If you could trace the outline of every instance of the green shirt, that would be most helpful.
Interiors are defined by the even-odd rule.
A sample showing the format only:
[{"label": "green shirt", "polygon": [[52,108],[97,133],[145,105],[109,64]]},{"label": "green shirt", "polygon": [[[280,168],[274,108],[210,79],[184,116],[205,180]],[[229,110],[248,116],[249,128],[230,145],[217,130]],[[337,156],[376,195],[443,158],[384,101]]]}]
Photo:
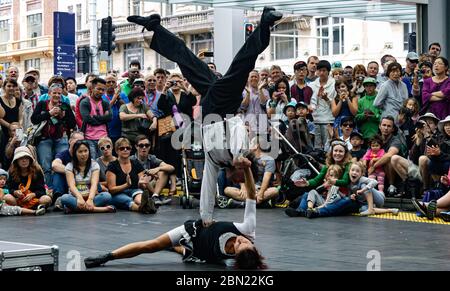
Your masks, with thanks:
[{"label": "green shirt", "polygon": [[126,96],[128,96],[130,92],[131,92],[133,88],[129,82],[128,78],[121,86],[121,89],[122,93],[126,94]]},{"label": "green shirt", "polygon": [[[372,96],[367,95],[359,100],[358,105],[358,111],[356,116],[356,120],[359,126],[359,130],[362,134],[365,139],[370,139],[374,137],[374,136],[378,134],[379,124],[381,116],[381,110],[377,108],[373,105],[376,95]],[[365,110],[371,110],[375,115],[366,120],[364,114]]]},{"label": "green shirt", "polygon": [[[323,184],[326,175],[328,170],[328,166],[324,166],[318,176],[308,181],[310,189],[311,188],[316,188],[321,185]],[[343,175],[340,180],[337,180],[335,186],[342,187],[346,187],[350,184],[350,180],[349,173],[351,163],[350,163],[345,166],[345,170]]]}]

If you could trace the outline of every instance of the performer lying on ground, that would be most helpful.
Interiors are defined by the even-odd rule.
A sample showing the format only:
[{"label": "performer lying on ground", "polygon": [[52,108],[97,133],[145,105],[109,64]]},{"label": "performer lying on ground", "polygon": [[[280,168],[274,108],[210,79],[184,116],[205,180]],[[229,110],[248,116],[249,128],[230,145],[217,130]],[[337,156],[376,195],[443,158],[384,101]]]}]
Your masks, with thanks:
[{"label": "performer lying on ground", "polygon": [[[257,58],[268,46],[270,42],[270,29],[276,21],[282,19],[282,14],[271,7],[265,7],[259,25],[247,40],[234,59],[227,73],[220,79],[210,70],[207,64],[195,56],[182,40],[160,25],[161,19],[160,15],[154,14],[148,17],[134,16],[128,17],[128,21],[143,26],[148,30],[154,32],[150,46],[154,50],[161,55],[178,64],[183,75],[202,97],[201,102],[203,118],[214,113],[223,118],[230,114],[235,115],[242,104],[242,95],[250,72],[254,69]],[[242,145],[248,144],[248,138],[243,123],[235,122],[229,140],[230,146],[225,149],[209,149],[205,146],[206,157],[205,166],[205,172],[202,185],[200,203],[200,214],[205,226],[211,224],[215,202],[216,184],[220,168],[227,168],[227,174],[229,178],[236,176],[235,182],[239,183],[243,182],[242,173],[234,173],[244,166],[249,166],[250,161],[241,157]],[[217,127],[214,127],[210,130],[215,131]]]},{"label": "performer lying on ground", "polygon": [[235,267],[239,269],[262,269],[266,268],[262,257],[254,245],[256,222],[256,194],[252,171],[249,166],[244,169],[245,177],[245,185],[248,194],[243,223],[223,222],[217,222],[208,227],[203,227],[201,220],[197,221],[187,221],[183,225],[168,232],[153,240],[133,243],[129,244],[109,253],[94,257],[85,258],[85,264],[86,268],[92,268],[97,267],[109,261],[118,259],[131,258],[144,253],[152,253],[172,248],[177,252],[183,255],[183,262],[189,262],[204,261],[208,263],[220,263],[225,259],[235,258]]}]

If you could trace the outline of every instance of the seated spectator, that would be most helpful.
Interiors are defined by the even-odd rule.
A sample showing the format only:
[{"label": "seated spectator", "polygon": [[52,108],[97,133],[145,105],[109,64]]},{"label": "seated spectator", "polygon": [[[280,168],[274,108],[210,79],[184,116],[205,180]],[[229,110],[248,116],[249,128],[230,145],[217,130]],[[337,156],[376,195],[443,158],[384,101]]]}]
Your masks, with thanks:
[{"label": "seated spectator", "polygon": [[73,149],[74,146],[77,141],[84,140],[84,134],[81,132],[73,132],[70,137],[68,142],[69,144],[69,148],[57,154],[56,154],[55,158],[52,162],[52,169],[54,173],[52,179],[53,183],[52,187],[53,191],[53,196],[54,200],[58,199],[63,194],[68,192],[68,188],[67,181],[65,175],[65,168],[68,163],[72,161]]},{"label": "seated spectator", "polygon": [[[163,205],[171,203],[171,199],[167,199],[161,196],[160,195],[163,189],[166,185],[169,179],[169,175],[173,173],[176,169],[171,165],[167,164],[158,158],[154,155],[150,154],[150,150],[151,146],[150,141],[147,136],[141,135],[136,138],[136,147],[137,153],[133,156],[131,158],[132,161],[138,161],[142,166],[149,174],[158,178],[155,184],[156,185],[152,185],[153,189],[152,190],[153,194],[152,197],[155,201],[155,205]],[[169,197],[177,194],[176,184],[174,184],[169,191]]]},{"label": "seated spectator", "polygon": [[299,119],[303,119],[306,121],[310,140],[311,140],[314,145],[315,128],[315,126],[312,121],[308,119],[309,115],[309,106],[307,103],[303,102],[299,102],[296,106],[296,112],[297,116]]},{"label": "seated spectator", "polygon": [[[49,88],[53,85],[59,85],[60,88],[62,88],[61,98],[62,102],[63,102],[70,106],[71,102],[68,96],[66,89],[66,84],[64,78],[60,76],[56,75],[50,78],[48,82],[48,88]],[[51,96],[48,94],[42,94],[39,98],[39,102],[43,101],[47,101],[51,99]]]},{"label": "seated spectator", "polygon": [[97,162],[91,159],[91,155],[89,151],[89,144],[85,141],[79,141],[74,146],[73,150],[74,152],[72,162],[66,166],[66,176],[69,188],[69,193],[62,196],[61,201],[66,213],[79,212],[90,212],[94,213],[115,212],[115,207],[111,206],[110,204],[112,197],[108,192],[104,192],[98,193],[99,177],[100,168]]},{"label": "seated spectator", "polygon": [[0,216],[10,216],[31,215],[35,215],[37,216],[45,214],[46,210],[44,206],[36,210],[29,209],[16,206],[11,206],[6,204],[4,200],[5,196],[9,194],[9,191],[6,186],[6,181],[8,180],[9,174],[4,170],[0,168]]},{"label": "seated spectator", "polygon": [[368,169],[369,180],[370,179],[376,180],[378,183],[378,189],[380,192],[384,192],[385,173],[383,167],[374,168],[375,163],[379,161],[384,156],[385,152],[383,148],[382,149],[383,143],[381,136],[376,136],[369,141],[369,148],[367,152],[362,159],[365,164],[365,168]]},{"label": "seated spectator", "polygon": [[359,161],[362,159],[366,152],[366,151],[362,146],[364,143],[363,135],[357,131],[353,131],[350,136],[350,142],[352,146],[351,154],[354,162]]},{"label": "seated spectator", "polygon": [[45,101],[40,101],[37,105],[35,110],[31,118],[32,123],[36,125],[46,121],[46,124],[42,130],[42,134],[41,137],[37,143],[37,148],[39,163],[43,167],[46,184],[51,188],[53,188],[52,177],[52,169],[51,164],[57,154],[60,153],[68,148],[68,142],[67,138],[76,126],[76,121],[70,106],[62,101],[62,89],[58,84],[54,84],[49,87],[49,99]]},{"label": "seated spectator", "polygon": [[[122,136],[126,138],[132,142],[132,144],[135,144],[137,136],[145,133],[150,130],[150,126],[153,119],[153,114],[149,108],[141,102],[145,96],[144,90],[137,89],[133,89],[128,96],[130,102],[127,104],[123,104],[120,108],[120,112],[119,116],[122,123]],[[142,122],[145,120],[146,122]]]},{"label": "seated spectator", "polygon": [[[143,186],[139,184],[144,175],[145,170],[139,162],[130,159],[131,151],[131,144],[129,140],[125,138],[120,138],[115,145],[115,149],[118,156],[117,160],[110,163],[107,170],[107,187],[112,195],[112,204],[116,207],[120,209],[149,214],[157,213],[153,200],[149,198],[148,185]],[[140,185],[143,189],[140,189]]]},{"label": "seated spectator", "polygon": [[[262,147],[264,147],[265,151],[270,150],[266,148],[270,145],[262,144],[260,140],[256,137],[252,141],[252,151],[254,151],[255,157],[254,166],[252,163],[252,170],[254,173],[256,189],[257,205],[268,207],[266,206],[272,207],[275,203],[274,199],[278,197],[279,192],[278,188],[273,186],[273,180],[276,169],[275,160],[270,156],[264,153]],[[224,194],[238,201],[246,201],[248,195],[243,184],[240,189],[232,187],[225,188]]]},{"label": "seated spectator", "polygon": [[98,146],[102,154],[96,161],[99,165],[100,169],[99,180],[102,188],[102,192],[108,192],[106,176],[107,169],[111,161],[112,162],[117,160],[117,159],[113,154],[114,149],[112,140],[110,138],[106,137],[99,140]]},{"label": "seated spectator", "polygon": [[383,191],[377,191],[375,188],[378,182],[371,178],[366,178],[363,173],[367,170],[362,162],[353,163],[350,169],[350,180],[351,182],[350,187],[352,195],[351,194],[351,199],[358,201],[364,205],[360,210],[360,215],[365,216],[390,213],[394,215],[398,215],[400,209],[382,209],[383,205],[384,207],[385,197]]},{"label": "seated spectator", "polygon": [[341,118],[340,123],[340,130],[342,134],[339,137],[339,139],[345,142],[347,146],[347,149],[352,150],[351,138],[351,134],[354,130],[356,126],[355,125],[354,118],[350,116],[345,117]]},{"label": "seated spectator", "polygon": [[333,138],[337,138],[343,133],[339,128],[342,124],[341,120],[345,117],[352,117],[356,115],[358,111],[358,98],[356,98],[351,95],[350,88],[347,84],[339,80],[336,84],[336,88],[337,96],[331,102],[331,107],[332,113],[335,118],[334,125],[333,124],[334,132]]},{"label": "seated spectator", "polygon": [[108,124],[112,119],[112,114],[110,106],[110,103],[102,99],[104,94],[106,93],[106,80],[99,78],[97,78],[92,81],[92,89],[89,98],[84,98],[80,103],[80,111],[83,123],[81,130],[85,135],[85,137],[89,144],[92,157],[95,159],[99,156],[97,143],[100,139],[108,136]]},{"label": "seated spectator", "polygon": [[14,206],[18,206],[29,209],[46,208],[51,205],[53,199],[46,194],[44,176],[41,167],[38,165],[29,148],[25,147],[18,147],[15,152],[12,164],[9,170],[9,178],[7,183],[10,194],[5,196],[5,200],[8,205]]},{"label": "seated spectator", "polygon": [[446,116],[450,115],[450,79],[448,76],[449,64],[448,60],[442,57],[438,57],[434,63],[434,70],[435,76],[424,81],[422,99],[423,103],[423,107],[425,108],[424,112],[429,112],[435,114],[437,118],[442,119],[446,118]]},{"label": "seated spectator", "polygon": [[358,111],[356,115],[356,120],[358,127],[364,138],[367,141],[377,135],[381,116],[381,112],[378,108],[374,106],[374,102],[377,96],[376,88],[377,84],[376,79],[368,77],[364,80],[363,85],[366,91],[366,95],[358,101]]},{"label": "seated spectator", "polygon": [[373,105],[383,111],[382,112],[381,117],[393,116],[397,115],[405,100],[409,98],[408,90],[406,84],[401,80],[401,76],[402,68],[400,64],[396,63],[391,63],[388,67],[386,74],[389,78],[381,87],[374,101]]}]

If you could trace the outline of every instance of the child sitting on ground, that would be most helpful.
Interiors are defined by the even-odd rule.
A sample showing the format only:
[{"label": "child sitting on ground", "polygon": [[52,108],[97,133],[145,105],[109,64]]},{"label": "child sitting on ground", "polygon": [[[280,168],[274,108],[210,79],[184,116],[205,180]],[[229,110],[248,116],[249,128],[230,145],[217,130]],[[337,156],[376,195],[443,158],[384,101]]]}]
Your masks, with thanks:
[{"label": "child sitting on ground", "polygon": [[375,163],[377,162],[384,156],[385,152],[382,148],[383,142],[380,136],[376,136],[370,140],[369,145],[369,149],[365,155],[362,160],[365,161],[368,172],[369,178],[378,181],[378,190],[384,193],[384,187],[385,175],[383,167],[374,168]]},{"label": "child sitting on ground", "polygon": [[376,180],[364,177],[363,174],[365,171],[365,165],[361,162],[357,162],[352,164],[349,175],[351,183],[350,185],[350,189],[352,193],[351,198],[353,200],[359,201],[360,203],[367,204],[367,206],[363,206],[360,210],[360,215],[365,216],[390,213],[394,215],[398,215],[400,209],[382,209],[385,201],[385,197],[383,193],[374,189],[378,185]]},{"label": "child sitting on ground", "polygon": [[343,168],[338,165],[331,165],[328,169],[327,173],[325,177],[325,183],[323,184],[315,190],[311,190],[308,194],[307,202],[308,204],[307,216],[309,219],[313,212],[317,212],[317,210],[337,201],[344,195],[339,191],[339,187],[330,185],[328,182],[331,179],[338,179],[342,176],[344,171]]},{"label": "child sitting on ground", "polygon": [[45,208],[39,208],[37,211],[33,210],[27,209],[16,206],[11,206],[6,204],[4,200],[4,195],[5,195],[9,194],[9,190],[5,188],[6,182],[8,178],[8,174],[5,170],[1,169],[0,170],[0,216],[10,216],[31,215],[35,215],[37,216],[45,214]]}]

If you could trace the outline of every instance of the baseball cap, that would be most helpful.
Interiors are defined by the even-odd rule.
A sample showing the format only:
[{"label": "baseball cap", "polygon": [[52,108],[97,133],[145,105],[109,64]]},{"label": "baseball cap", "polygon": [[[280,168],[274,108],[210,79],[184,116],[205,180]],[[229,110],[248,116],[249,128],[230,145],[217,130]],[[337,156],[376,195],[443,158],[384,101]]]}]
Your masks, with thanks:
[{"label": "baseball cap", "polygon": [[32,73],[37,73],[40,77],[40,72],[39,70],[34,68],[30,68],[29,70],[25,72],[25,75]]},{"label": "baseball cap", "polygon": [[300,108],[298,107],[308,108],[308,104],[304,103],[306,102],[300,101],[302,102],[298,102],[296,106],[296,109]]},{"label": "baseball cap", "polygon": [[356,136],[361,137],[359,138],[364,139],[363,135],[358,131],[353,131],[350,136],[350,140],[351,139]]},{"label": "baseball cap", "polygon": [[303,68],[307,68],[307,66],[306,62],[302,61],[298,61],[298,62],[294,64],[294,71],[299,70]]},{"label": "baseball cap", "polygon": [[342,68],[342,63],[339,61],[337,61],[332,64],[332,69],[335,69]]},{"label": "baseball cap", "polygon": [[417,53],[415,52],[409,52],[407,55],[407,59],[413,61],[418,61],[419,59],[419,57]]},{"label": "baseball cap", "polygon": [[36,82],[36,78],[34,77],[35,76],[29,73],[28,73],[24,75],[23,81],[27,82],[25,81],[29,80],[34,82],[35,80]]},{"label": "baseball cap", "polygon": [[364,79],[363,84],[364,85],[369,84],[373,84],[377,85],[377,83],[378,83],[376,79],[371,77],[368,77]]}]

